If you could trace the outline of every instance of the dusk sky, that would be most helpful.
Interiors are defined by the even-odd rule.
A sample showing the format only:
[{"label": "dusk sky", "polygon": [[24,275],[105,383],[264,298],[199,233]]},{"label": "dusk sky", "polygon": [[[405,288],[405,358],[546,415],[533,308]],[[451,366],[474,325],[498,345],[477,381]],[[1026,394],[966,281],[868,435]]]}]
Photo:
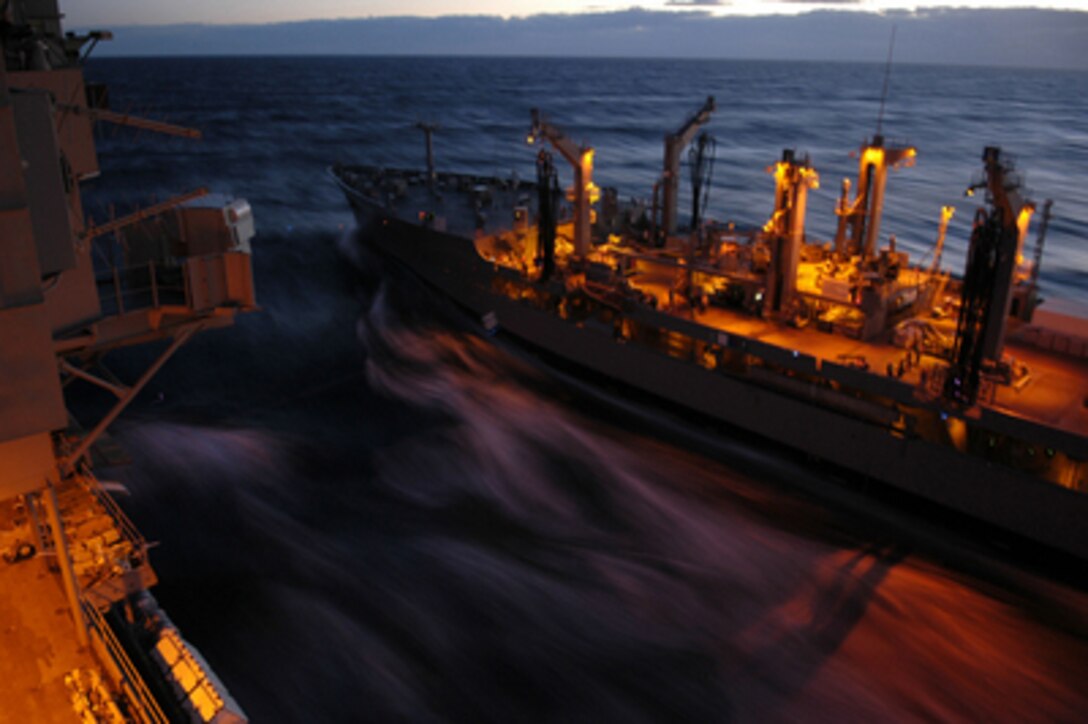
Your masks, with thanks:
[{"label": "dusk sky", "polygon": [[1014,1],[956,0],[956,7],[891,0],[833,0],[829,2],[726,0],[650,0],[634,8],[628,0],[382,0],[233,0],[189,0],[185,3],[164,3],[141,0],[100,0],[62,4],[69,30],[104,28],[114,31],[114,40],[95,49],[97,55],[290,55],[294,54],[447,55],[726,58],[881,62],[886,55],[892,25],[897,27],[895,56],[898,62],[1088,69],[1088,15],[1083,0],[1063,0],[1028,8]]},{"label": "dusk sky", "polygon": [[62,3],[69,24],[74,26],[191,23],[268,23],[303,20],[402,16],[491,15],[505,18],[557,13],[596,13],[637,8],[648,10],[687,10],[698,8],[717,15],[795,14],[815,9],[848,8],[870,12],[893,10],[912,11],[940,6],[962,8],[1031,8],[1086,10],[1085,0],[1057,0],[1041,4],[1026,3],[1018,0],[956,0],[952,2],[916,2],[909,0],[830,0],[825,2],[737,0],[582,0],[312,0],[303,3],[296,0],[190,0],[184,3],[165,3],[142,0],[84,0],[80,2]]}]

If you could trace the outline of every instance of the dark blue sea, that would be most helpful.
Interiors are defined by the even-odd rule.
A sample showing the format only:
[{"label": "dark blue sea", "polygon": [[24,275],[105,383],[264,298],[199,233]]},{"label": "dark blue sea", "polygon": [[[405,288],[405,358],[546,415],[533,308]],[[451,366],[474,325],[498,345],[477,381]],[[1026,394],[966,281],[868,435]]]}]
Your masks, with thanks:
[{"label": "dark blue sea", "polygon": [[[415,121],[437,122],[436,152],[439,168],[532,178],[534,152],[523,144],[531,107],[539,106],[572,137],[596,147],[596,180],[629,196],[647,196],[660,168],[662,137],[712,94],[720,107],[707,129],[718,139],[710,216],[761,225],[774,205],[770,166],[786,147],[809,153],[822,181],[809,203],[809,236],[832,237],[839,181],[857,172],[850,152],[875,131],[885,68],[879,64],[464,58],[92,59],[87,76],[110,84],[112,108],[201,128],[200,143],[105,127],[100,134],[101,179],[94,181],[86,212],[99,220],[201,185],[249,199],[259,224],[253,252],[261,311],[188,343],[117,425],[133,464],[103,472],[132,490],[126,506],[141,529],[156,542],[157,596],[256,722],[417,721],[1077,721],[1088,712],[1088,596],[1082,571],[1027,558],[1016,546],[960,519],[878,493],[776,447],[549,369],[505,340],[484,338],[475,324],[354,243],[351,214],[324,170],[334,161],[421,167],[424,147]],[[918,257],[933,245],[941,205],[956,205],[944,265],[960,272],[975,204],[962,193],[979,174],[983,146],[999,145],[1016,159],[1032,199],[1055,201],[1041,274],[1043,294],[1055,309],[1088,312],[1088,73],[896,65],[883,119],[883,135],[918,147],[917,165],[892,173],[883,230]],[[153,352],[136,350],[115,356],[112,368],[130,377]]]}]

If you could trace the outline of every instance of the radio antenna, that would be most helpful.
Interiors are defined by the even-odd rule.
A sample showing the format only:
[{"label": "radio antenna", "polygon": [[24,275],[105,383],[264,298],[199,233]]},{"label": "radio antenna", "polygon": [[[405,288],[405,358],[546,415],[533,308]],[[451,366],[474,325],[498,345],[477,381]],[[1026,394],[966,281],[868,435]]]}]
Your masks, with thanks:
[{"label": "radio antenna", "polygon": [[882,132],[882,126],[886,101],[889,89],[890,74],[897,26],[893,23],[885,71],[881,98],[878,117],[876,135],[880,136]]}]

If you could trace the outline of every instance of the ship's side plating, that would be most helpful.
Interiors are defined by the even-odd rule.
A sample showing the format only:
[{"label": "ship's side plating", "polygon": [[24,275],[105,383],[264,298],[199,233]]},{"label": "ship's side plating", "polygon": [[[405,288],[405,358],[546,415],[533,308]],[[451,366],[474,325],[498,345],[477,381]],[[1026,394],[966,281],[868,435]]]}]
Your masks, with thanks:
[{"label": "ship's side plating", "polygon": [[[230,325],[236,314],[255,308],[249,242],[254,232],[250,208],[244,201],[212,197],[202,188],[97,225],[84,217],[80,186],[100,175],[92,124],[107,122],[193,138],[200,132],[109,111],[104,87],[84,82],[81,58],[109,33],[63,34],[55,0],[18,0],[0,4],[0,412],[0,632],[4,676],[0,678],[0,718],[21,721],[165,721],[239,722],[245,715],[193,646],[184,640],[147,589],[157,581],[149,560],[147,543],[91,470],[91,456],[104,454],[107,428],[181,346],[200,330]],[[135,381],[124,383],[104,367],[102,356],[113,349],[149,341],[165,342],[157,358]],[[82,426],[69,411],[65,397],[70,383],[95,385],[117,398],[107,414]]]}]

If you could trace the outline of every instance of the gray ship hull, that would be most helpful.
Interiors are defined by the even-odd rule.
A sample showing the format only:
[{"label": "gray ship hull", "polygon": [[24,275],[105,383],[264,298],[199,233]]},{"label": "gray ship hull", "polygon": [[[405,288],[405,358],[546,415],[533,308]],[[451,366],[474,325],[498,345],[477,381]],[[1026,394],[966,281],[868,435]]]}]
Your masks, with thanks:
[{"label": "gray ship hull", "polygon": [[[360,226],[360,238],[386,256],[400,262],[423,281],[477,315],[497,324],[504,333],[574,364],[686,408],[799,451],[904,492],[993,525],[1031,541],[1088,560],[1088,539],[1082,524],[1088,517],[1088,496],[1006,466],[917,437],[891,432],[880,411],[852,399],[836,399],[826,389],[797,384],[789,390],[749,378],[737,378],[618,338],[606,326],[573,322],[492,291],[505,272],[477,255],[472,239],[411,223],[344,188]],[[643,322],[676,329],[677,319],[666,313],[645,309],[634,312]]]}]

